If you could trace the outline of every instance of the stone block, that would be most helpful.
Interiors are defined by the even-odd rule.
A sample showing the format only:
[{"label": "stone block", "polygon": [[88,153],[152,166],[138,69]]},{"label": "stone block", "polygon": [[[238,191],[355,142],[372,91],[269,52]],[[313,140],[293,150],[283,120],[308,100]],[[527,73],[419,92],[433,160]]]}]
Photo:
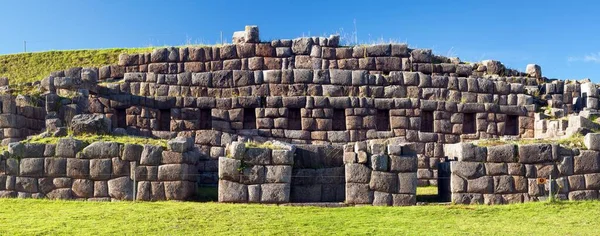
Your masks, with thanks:
[{"label": "stone block", "polygon": [[261,187],[261,202],[266,203],[285,203],[289,202],[290,196],[290,184],[280,183],[272,183],[268,184],[262,184]]},{"label": "stone block", "polygon": [[75,139],[71,138],[62,138],[58,140],[55,152],[56,157],[74,158],[76,154],[84,148],[84,143],[80,140]]},{"label": "stone block", "polygon": [[93,196],[96,197],[109,197],[108,192],[108,185],[107,181],[95,181],[94,183],[93,192]]},{"label": "stone block", "polygon": [[89,178],[89,160],[85,159],[80,159],[68,158],[67,160],[66,167],[66,171],[67,177],[85,179],[85,178]]},{"label": "stone block", "polygon": [[416,172],[411,172],[413,173],[400,173],[398,174],[399,182],[399,186],[398,193],[412,194],[416,194],[417,185],[418,181],[417,180],[417,176]]},{"label": "stone block", "polygon": [[15,186],[14,190],[21,192],[34,193],[38,192],[38,182],[36,178],[26,177],[16,177],[15,180]]},{"label": "stone block", "polygon": [[94,180],[107,180],[111,178],[112,170],[112,160],[110,159],[93,159],[91,160],[90,161],[90,174],[89,178],[90,178]]},{"label": "stone block", "polygon": [[416,200],[416,195],[412,194],[392,194],[392,205],[395,206],[409,206],[416,205],[417,201]]},{"label": "stone block", "polygon": [[248,188],[248,202],[255,203],[259,203],[261,199],[261,185],[257,185],[250,185],[246,188]]},{"label": "stone block", "polygon": [[24,158],[20,160],[19,172],[20,176],[29,177],[42,177],[44,173],[44,158]]},{"label": "stone block", "polygon": [[266,182],[269,183],[290,183],[291,181],[292,171],[292,167],[291,166],[283,165],[268,165],[270,166],[266,166]]},{"label": "stone block", "polygon": [[222,179],[236,182],[240,180],[240,175],[241,161],[239,160],[234,159],[225,157],[219,157],[218,173],[219,179]]},{"label": "stone block", "polygon": [[390,160],[390,171],[395,172],[416,172],[417,170],[417,158],[414,156],[403,156],[391,155],[389,156]]},{"label": "stone block", "polygon": [[175,139],[169,140],[167,144],[169,150],[181,153],[188,151],[193,147],[193,139],[184,137],[176,137]]},{"label": "stone block", "polygon": [[490,176],[483,176],[478,178],[474,179],[467,180],[467,192],[472,193],[482,193],[480,194],[493,193],[494,191],[494,179]]},{"label": "stone block", "polygon": [[131,161],[140,161],[141,155],[143,151],[143,146],[135,144],[124,144],[123,152],[122,153],[121,158],[122,160]]},{"label": "stone block", "polygon": [[369,183],[371,175],[371,171],[366,165],[360,164],[346,164],[345,167],[345,181],[348,183]]},{"label": "stone block", "polygon": [[458,175],[452,173],[450,181],[451,191],[453,193],[461,193],[466,192],[467,188],[467,181]]},{"label": "stone block", "polygon": [[574,173],[577,174],[596,173],[600,172],[600,153],[596,151],[586,150],[581,150],[579,155],[574,157]]},{"label": "stone block", "polygon": [[376,154],[371,156],[371,168],[376,171],[388,171],[389,169],[389,159],[387,155],[383,154]]},{"label": "stone block", "polygon": [[351,183],[347,183],[346,186],[346,203],[351,204],[371,204],[373,201],[374,197],[374,193],[369,188],[369,184]]},{"label": "stone block", "polygon": [[515,191],[515,186],[513,177],[508,175],[505,175],[501,176],[494,176],[494,193],[501,194],[505,194],[514,193]]},{"label": "stone block", "polygon": [[120,177],[118,178],[109,180],[107,183],[108,184],[108,188],[109,196],[112,198],[120,200],[133,200],[133,181],[128,177]]},{"label": "stone block", "polygon": [[519,163],[523,163],[530,164],[537,163],[550,162],[556,160],[553,154],[552,149],[553,149],[551,144],[530,144],[526,145],[520,145],[518,149],[519,157]]},{"label": "stone block", "polygon": [[591,174],[586,174],[584,175],[585,179],[586,189],[589,190],[600,190],[600,173],[595,173]]},{"label": "stone block", "polygon": [[189,198],[195,194],[196,189],[196,185],[194,182],[186,181],[167,181],[169,182],[164,182],[164,186],[165,192],[164,190],[166,200],[185,200]]},{"label": "stone block", "polygon": [[143,165],[159,165],[161,161],[162,155],[162,147],[158,146],[155,146],[146,144],[145,146],[144,144],[143,150],[140,157],[140,164]]},{"label": "stone block", "polygon": [[80,158],[86,158],[90,159],[101,158],[109,158],[122,156],[120,155],[121,149],[120,144],[115,142],[109,142],[99,141],[91,144],[84,148],[81,153]]},{"label": "stone block", "polygon": [[600,151],[600,133],[589,133],[585,135],[584,139],[584,143],[585,145],[589,150]]},{"label": "stone block", "polygon": [[511,144],[504,144],[506,145],[491,146],[487,148],[487,162],[503,162],[507,163],[516,161],[516,149],[515,145]]},{"label": "stone block", "polygon": [[243,169],[240,178],[240,182],[244,184],[261,184],[266,182],[266,171],[264,166],[256,165],[255,166],[249,167]]},{"label": "stone block", "polygon": [[191,165],[185,164],[165,164],[158,167],[158,180],[167,181],[182,181],[180,180],[195,181],[197,173],[197,169]]},{"label": "stone block", "polygon": [[507,175],[508,173],[508,167],[506,163],[484,163],[486,172],[486,175],[496,176],[499,175]]},{"label": "stone block", "polygon": [[475,162],[453,161],[454,162],[450,162],[450,168],[452,173],[466,179],[475,179],[485,175],[485,169],[483,164],[481,163]]},{"label": "stone block", "polygon": [[74,196],[80,198],[89,198],[94,197],[94,181],[86,179],[74,179],[72,187],[72,191]]},{"label": "stone block", "polygon": [[372,171],[371,173],[371,177],[369,182],[369,186],[372,190],[385,192],[392,193],[397,193],[399,185],[398,182],[398,176],[395,174],[386,172],[376,171]]},{"label": "stone block", "polygon": [[597,200],[598,198],[598,191],[596,190],[583,190],[581,191],[573,191],[569,192],[568,197],[568,198],[570,201],[581,200]]},{"label": "stone block", "polygon": [[392,204],[392,195],[391,193],[375,191],[373,195],[373,203],[371,203],[375,206],[391,206]]},{"label": "stone block", "polygon": [[243,159],[245,163],[252,165],[267,165],[271,164],[271,149],[263,148],[247,148]]}]

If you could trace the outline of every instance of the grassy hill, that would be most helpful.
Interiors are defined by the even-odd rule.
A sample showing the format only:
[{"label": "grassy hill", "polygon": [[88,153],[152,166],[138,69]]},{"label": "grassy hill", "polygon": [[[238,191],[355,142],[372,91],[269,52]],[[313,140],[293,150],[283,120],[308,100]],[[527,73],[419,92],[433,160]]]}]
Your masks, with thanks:
[{"label": "grassy hill", "polygon": [[99,66],[117,63],[119,54],[124,53],[136,53],[151,52],[154,47],[146,48],[124,48],[102,49],[71,50],[65,51],[51,51],[43,52],[0,55],[0,77],[8,77],[11,84],[15,84],[38,81],[49,75],[53,71],[61,70],[79,66],[84,67]]},{"label": "grassy hill", "polygon": [[335,208],[277,206],[276,205],[228,204],[187,202],[104,202],[60,201],[21,199],[0,199],[0,235],[38,235],[42,234],[59,235],[255,235],[418,235],[597,235],[600,222],[600,201],[546,203],[542,202],[508,205],[486,206],[441,205],[401,207],[357,207]]}]

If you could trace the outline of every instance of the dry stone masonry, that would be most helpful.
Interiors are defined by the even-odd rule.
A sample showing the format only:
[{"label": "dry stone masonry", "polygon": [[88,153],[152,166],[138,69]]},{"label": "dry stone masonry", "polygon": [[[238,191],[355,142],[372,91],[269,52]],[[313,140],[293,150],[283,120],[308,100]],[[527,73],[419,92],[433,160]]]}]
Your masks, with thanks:
[{"label": "dry stone masonry", "polygon": [[[541,66],[529,64],[524,72],[506,68],[500,61],[462,62],[458,59],[434,55],[430,49],[413,49],[404,44],[388,44],[353,46],[340,45],[340,36],[302,38],[261,41],[258,26],[247,26],[244,31],[233,33],[232,44],[199,47],[159,48],[149,53],[119,55],[118,64],[87,68],[76,67],[54,72],[42,81],[26,86],[36,86],[43,91],[42,96],[12,96],[7,78],[0,78],[0,91],[10,92],[0,96],[0,136],[3,146],[36,134],[59,137],[67,135],[69,130],[76,134],[92,132],[106,134],[143,136],[167,139],[186,138],[184,148],[178,150],[143,147],[139,159],[125,160],[133,169],[126,175],[117,174],[120,181],[87,179],[91,181],[111,181],[120,186],[135,182],[138,186],[123,196],[101,195],[84,198],[139,199],[143,200],[182,199],[189,197],[197,186],[219,186],[219,200],[225,202],[285,203],[290,202],[341,202],[380,205],[409,205],[415,202],[414,186],[438,185],[438,166],[446,161],[446,157],[460,157],[458,162],[453,162],[452,184],[463,183],[464,189],[452,187],[455,202],[519,202],[538,199],[546,193],[531,187],[530,180],[545,176],[552,165],[557,167],[567,157],[576,157],[592,151],[578,151],[551,145],[552,158],[535,160],[496,159],[496,151],[508,155],[510,147],[475,148],[462,142],[499,138],[520,139],[532,138],[555,139],[591,133],[600,128],[595,119],[598,115],[600,93],[597,85],[588,80],[574,81],[543,78]],[[4,158],[6,184],[2,193],[8,196],[28,195],[47,196],[49,192],[41,192],[31,186],[25,191],[15,190],[16,178],[35,178],[39,182],[44,176],[32,177],[15,172],[15,159]],[[248,142],[264,143],[268,141],[281,143],[285,149],[245,147]],[[51,188],[79,198],[71,182]],[[122,157],[129,144],[110,144],[124,150],[110,155],[110,163],[114,168],[113,158]],[[530,167],[532,172],[511,172],[518,164]],[[25,146],[36,149],[39,144],[12,144],[14,152]],[[55,154],[47,154],[21,159],[41,158],[44,162]],[[526,190],[515,181],[527,182]],[[519,147],[517,156],[529,147]],[[556,178],[575,176],[559,173]],[[569,190],[565,197],[578,194]],[[109,158],[92,156],[91,160]],[[582,175],[593,174],[595,170],[590,170]]]},{"label": "dry stone masonry", "polygon": [[187,200],[195,194],[196,186],[195,180],[197,171],[195,167],[200,155],[198,152],[191,150],[192,144],[191,139],[179,138],[169,142],[167,151],[161,146],[126,144],[111,142],[95,142],[86,146],[83,141],[71,138],[62,138],[55,144],[29,143],[12,143],[7,154],[3,155],[0,161],[0,197],[65,199],[86,199],[92,201],[133,200],[155,201],[160,200]]}]

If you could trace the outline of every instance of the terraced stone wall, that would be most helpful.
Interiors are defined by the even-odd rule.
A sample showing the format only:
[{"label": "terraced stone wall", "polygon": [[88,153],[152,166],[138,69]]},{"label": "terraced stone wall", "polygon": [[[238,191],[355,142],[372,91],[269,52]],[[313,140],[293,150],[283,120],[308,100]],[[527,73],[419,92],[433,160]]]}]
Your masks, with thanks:
[{"label": "terraced stone wall", "polygon": [[26,136],[37,134],[44,130],[46,111],[43,102],[35,98],[23,96],[4,95],[0,95],[0,139],[2,140],[1,145],[7,145],[12,142],[23,140]]},{"label": "terraced stone wall", "polygon": [[81,199],[93,201],[132,200],[156,201],[165,200],[186,200],[195,195],[196,185],[197,169],[195,165],[198,161],[200,154],[192,150],[192,141],[180,138],[170,141],[167,150],[160,146],[127,144],[122,144],[111,142],[95,142],[89,145],[79,140],[70,138],[59,139],[58,144],[14,143],[9,146],[9,150],[0,160],[0,197],[38,198],[61,199]]},{"label": "terraced stone wall", "polygon": [[[566,148],[556,144],[539,144],[517,145],[510,144],[488,147],[480,147],[467,143],[447,145],[448,157],[455,157],[459,160],[450,162],[451,172],[451,184],[452,202],[463,204],[500,204],[544,200],[550,195],[550,185],[552,185],[552,193],[557,199],[570,200],[583,200],[598,199],[600,187],[600,149],[584,150]],[[539,182],[538,178],[546,178],[547,182]]]}]

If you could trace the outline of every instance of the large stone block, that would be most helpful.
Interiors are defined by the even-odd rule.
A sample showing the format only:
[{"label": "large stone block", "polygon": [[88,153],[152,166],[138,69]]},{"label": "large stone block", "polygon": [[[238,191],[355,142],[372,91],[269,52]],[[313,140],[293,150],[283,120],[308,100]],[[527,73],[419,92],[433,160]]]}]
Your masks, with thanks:
[{"label": "large stone block", "polygon": [[451,198],[452,203],[459,204],[483,204],[484,202],[483,194],[473,193],[453,193]]},{"label": "large stone block", "polygon": [[21,159],[20,164],[19,170],[20,176],[35,177],[42,177],[44,173],[44,158],[23,158],[25,159]]},{"label": "large stone block", "polygon": [[384,154],[376,154],[371,156],[371,168],[376,171],[388,171],[389,167],[388,169],[389,163],[388,156]]},{"label": "large stone block", "polygon": [[82,198],[90,198],[94,196],[94,181],[93,181],[86,179],[77,179],[73,181],[72,190],[73,193],[75,197]]},{"label": "large stone block", "polygon": [[360,164],[346,164],[345,167],[345,181],[348,183],[369,183],[371,175],[371,171],[366,165]]},{"label": "large stone block", "polygon": [[291,166],[283,165],[273,165],[275,166],[268,165],[270,166],[266,166],[266,182],[269,183],[290,183],[291,179],[292,172],[292,168]]},{"label": "large stone block", "polygon": [[467,181],[461,177],[455,174],[452,174],[451,177],[450,181],[451,191],[453,193],[461,193],[466,191],[467,183]]},{"label": "large stone block", "polygon": [[191,197],[195,194],[196,188],[196,183],[188,181],[166,181],[168,182],[164,182],[164,189],[165,199],[168,200],[185,200]]},{"label": "large stone block", "polygon": [[453,161],[454,162],[450,162],[451,173],[462,177],[468,179],[473,179],[478,178],[485,175],[485,169],[483,164],[481,163],[475,162]]},{"label": "large stone block", "polygon": [[585,135],[584,139],[584,143],[586,147],[590,150],[600,151],[600,133],[589,133]]},{"label": "large stone block", "polygon": [[261,184],[266,182],[266,170],[265,166],[255,165],[255,166],[244,168],[240,176],[240,182],[244,184]]},{"label": "large stone block", "polygon": [[393,173],[377,171],[372,171],[371,176],[371,178],[369,184],[370,189],[377,191],[379,191],[391,193],[397,193],[399,185],[398,179],[398,175],[397,175]]},{"label": "large stone block", "polygon": [[118,178],[109,180],[108,183],[108,190],[110,197],[115,199],[122,200],[133,200],[133,181],[128,177],[120,177]]},{"label": "large stone block", "polygon": [[294,154],[292,151],[283,149],[274,149],[276,150],[272,150],[272,164],[277,165],[293,165],[294,163]]},{"label": "large stone block", "polygon": [[245,163],[252,165],[267,165],[271,164],[271,149],[265,148],[247,148],[243,159]]},{"label": "large stone block", "polygon": [[90,161],[90,178],[96,180],[106,180],[111,178],[112,172],[112,160],[110,159],[93,159],[91,160]]},{"label": "large stone block", "polygon": [[289,202],[290,196],[290,183],[271,183],[269,184],[261,184],[261,202],[266,203],[285,203]]},{"label": "large stone block", "polygon": [[411,173],[400,173],[398,174],[399,182],[399,186],[398,193],[415,194],[416,194],[416,191],[418,182],[417,178],[417,174],[418,173],[415,172]]},{"label": "large stone block", "polygon": [[585,174],[585,179],[586,189],[589,190],[600,190],[600,173],[594,173],[592,174]]},{"label": "large stone block", "polygon": [[313,44],[313,42],[312,38],[306,37],[302,37],[304,38],[298,38],[293,40],[292,43],[292,51],[294,54],[301,55],[309,55]]},{"label": "large stone block", "polygon": [[80,159],[68,158],[67,161],[66,167],[67,177],[85,179],[85,178],[89,178],[89,160],[85,159]]},{"label": "large stone block", "polygon": [[412,194],[392,194],[392,205],[395,206],[407,206],[416,205],[417,201],[416,200],[416,195]]},{"label": "large stone block", "polygon": [[136,144],[124,144],[121,158],[122,160],[133,161],[140,161],[141,155],[143,151],[144,147],[140,145]]},{"label": "large stone block", "polygon": [[574,173],[577,174],[596,173],[600,172],[600,152],[588,150],[581,150],[579,155],[574,157]]},{"label": "large stone block", "polygon": [[477,146],[471,143],[458,143],[454,144],[444,144],[444,154],[451,158],[456,157],[460,161],[467,161],[482,162],[486,160],[487,156],[487,148]]},{"label": "large stone block", "polygon": [[38,182],[36,178],[24,177],[16,177],[15,180],[15,186],[14,190],[21,192],[34,193],[38,192]]},{"label": "large stone block", "polygon": [[519,163],[527,163],[525,164],[539,163],[555,161],[556,159],[553,153],[552,149],[552,144],[530,144],[526,145],[519,145]]},{"label": "large stone block", "polygon": [[241,161],[239,160],[234,159],[225,157],[219,157],[218,173],[219,179],[221,179],[238,182],[240,179],[240,173]]},{"label": "large stone block", "polygon": [[373,203],[371,203],[375,206],[391,206],[392,204],[392,195],[391,193],[375,191],[374,194]]},{"label": "large stone block", "polygon": [[62,200],[67,200],[72,198],[72,192],[70,188],[58,188],[60,189],[55,189],[46,194],[46,196],[48,199],[55,200],[59,199]]},{"label": "large stone block", "polygon": [[158,180],[165,181],[178,181],[185,180],[192,181],[196,180],[197,168],[187,164],[165,164],[158,167]]},{"label": "large stone block", "polygon": [[569,192],[568,197],[568,199],[572,201],[577,200],[597,200],[598,198],[598,191],[596,190],[583,190],[581,191],[573,191]]},{"label": "large stone block", "polygon": [[505,162],[507,163],[516,161],[516,146],[512,144],[507,144],[505,145],[491,146],[487,148],[487,162]]},{"label": "large stone block", "polygon": [[374,196],[374,192],[370,190],[369,185],[370,184],[348,183],[346,185],[346,203],[351,204],[372,204]]},{"label": "large stone block", "polygon": [[515,191],[515,186],[513,177],[508,175],[505,175],[501,176],[494,176],[494,193],[501,194],[505,194],[514,193]]},{"label": "large stone block", "polygon": [[389,156],[390,160],[390,171],[395,172],[416,172],[417,170],[417,160],[416,156],[401,156],[391,155]]},{"label": "large stone block", "polygon": [[87,158],[91,159],[98,158],[107,158],[118,157],[120,156],[121,148],[120,144],[115,142],[109,142],[99,141],[91,144],[83,149],[81,153],[81,158]]},{"label": "large stone block", "polygon": [[87,133],[96,134],[110,134],[112,128],[111,124],[111,120],[104,115],[96,114],[80,114],[74,116],[71,121],[71,129],[75,135],[83,134]]},{"label": "large stone block", "polygon": [[55,154],[57,157],[74,158],[78,152],[82,150],[84,147],[84,143],[80,140],[75,139],[71,138],[62,138],[60,139],[59,139],[56,147]]},{"label": "large stone block", "polygon": [[480,193],[484,194],[487,193],[493,193],[494,191],[494,179],[490,176],[484,176],[475,179],[467,180],[467,192],[472,193]]},{"label": "large stone block", "polygon": [[141,154],[140,161],[141,166],[142,165],[159,165],[161,161],[162,153],[162,148],[158,146],[156,146],[145,144],[143,150]]}]

